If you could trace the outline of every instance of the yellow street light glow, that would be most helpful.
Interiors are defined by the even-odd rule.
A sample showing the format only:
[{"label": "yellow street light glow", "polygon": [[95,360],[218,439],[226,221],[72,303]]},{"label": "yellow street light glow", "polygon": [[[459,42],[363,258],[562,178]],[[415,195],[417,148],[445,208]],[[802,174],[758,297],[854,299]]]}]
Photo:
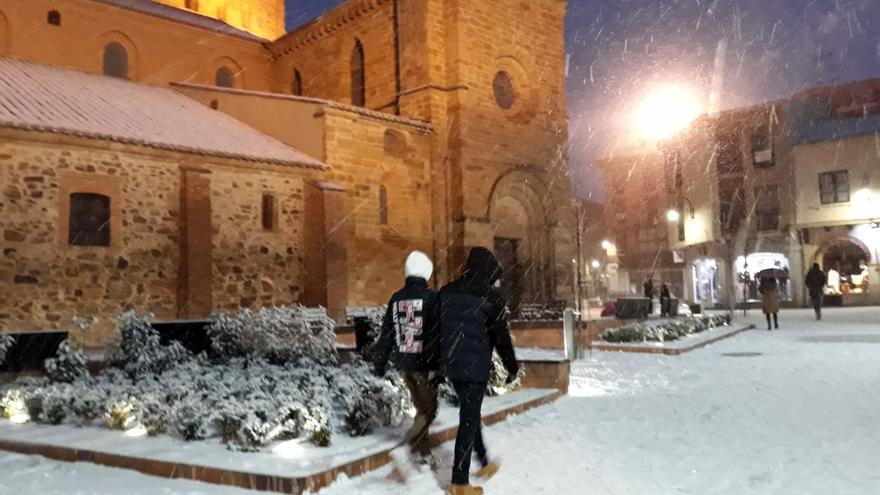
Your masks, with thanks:
[{"label": "yellow street light glow", "polygon": [[672,209],[667,212],[667,218],[669,222],[674,223],[680,221],[681,217],[681,215],[679,211],[674,209]]},{"label": "yellow street light glow", "polygon": [[607,250],[612,249],[610,248],[614,245],[608,240],[603,240],[601,244],[601,247],[607,251]]},{"label": "yellow street light glow", "polygon": [[593,260],[592,263],[592,267],[595,268],[599,268],[600,266],[600,262],[597,260]]},{"label": "yellow street light glow", "polygon": [[697,95],[691,88],[675,85],[667,85],[655,89],[648,94],[637,109],[634,117],[636,127],[642,137],[651,140],[660,140],[668,138],[686,129],[702,112],[702,106]]}]

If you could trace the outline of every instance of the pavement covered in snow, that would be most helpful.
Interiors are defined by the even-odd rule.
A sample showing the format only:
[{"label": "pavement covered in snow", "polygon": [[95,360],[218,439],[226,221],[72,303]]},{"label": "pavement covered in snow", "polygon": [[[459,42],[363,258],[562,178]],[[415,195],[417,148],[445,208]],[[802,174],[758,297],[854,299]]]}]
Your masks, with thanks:
[{"label": "pavement covered in snow", "polygon": [[[880,415],[880,308],[827,310],[825,321],[817,325],[809,311],[785,311],[781,316],[782,331],[751,331],[681,356],[597,352],[573,366],[571,396],[488,429],[486,439],[491,452],[501,457],[504,465],[499,475],[484,486],[488,494],[604,494],[625,495],[690,494],[844,494],[853,495],[880,493],[878,422]],[[366,494],[439,494],[449,475],[446,465],[436,476],[426,473],[412,479],[407,487],[386,480],[387,468],[354,480],[341,480],[319,495]],[[753,311],[748,320],[763,328],[762,315]],[[450,444],[437,452],[450,465]]]},{"label": "pavement covered in snow", "polygon": [[[880,493],[878,425],[880,406],[880,308],[826,310],[826,320],[817,324],[809,311],[783,311],[780,331],[754,330],[680,356],[598,352],[574,364],[570,396],[487,429],[486,438],[491,453],[500,457],[504,466],[498,476],[485,485],[487,494],[612,494],[617,495],[714,494],[855,495]],[[0,453],[5,476],[0,477],[0,492],[23,494],[126,494],[233,494],[240,490],[146,477],[132,472]],[[439,495],[449,478],[451,443],[435,450],[444,465],[437,473],[423,472],[402,486],[388,480],[389,467],[355,479],[341,479],[319,495],[366,494]],[[763,328],[762,315],[753,311],[748,320]]]}]

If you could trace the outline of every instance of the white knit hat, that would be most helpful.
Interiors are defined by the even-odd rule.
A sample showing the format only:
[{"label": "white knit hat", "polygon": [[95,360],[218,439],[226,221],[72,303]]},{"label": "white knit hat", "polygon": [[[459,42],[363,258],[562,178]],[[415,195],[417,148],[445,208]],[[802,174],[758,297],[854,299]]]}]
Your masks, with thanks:
[{"label": "white knit hat", "polygon": [[405,277],[417,277],[429,280],[433,272],[433,264],[428,256],[424,253],[420,251],[413,251],[408,257],[405,263]]}]

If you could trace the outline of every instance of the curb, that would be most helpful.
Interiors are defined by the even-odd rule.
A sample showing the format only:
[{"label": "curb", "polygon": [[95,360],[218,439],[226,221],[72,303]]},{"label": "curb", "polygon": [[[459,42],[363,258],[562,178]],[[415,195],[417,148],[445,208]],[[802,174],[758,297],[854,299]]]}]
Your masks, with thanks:
[{"label": "curb", "polygon": [[677,348],[666,348],[654,346],[630,346],[610,344],[593,345],[593,350],[612,352],[625,352],[634,353],[657,354],[676,356],[710,345],[755,328],[755,324],[748,324],[729,332],[687,347]]},{"label": "curb", "polygon": [[[31,442],[12,441],[0,439],[0,449],[26,455],[39,455],[56,461],[73,462],[87,462],[109,467],[133,470],[144,474],[167,478],[184,479],[248,489],[300,495],[307,491],[317,491],[330,485],[343,473],[350,477],[358,476],[386,465],[392,460],[386,450],[306,477],[291,477],[263,474],[258,474],[199,465],[147,459],[131,456]],[[557,391],[553,393],[484,417],[483,424],[487,426],[498,423],[509,417],[551,403],[564,395]],[[430,438],[433,447],[456,438],[457,426],[433,433]]]}]

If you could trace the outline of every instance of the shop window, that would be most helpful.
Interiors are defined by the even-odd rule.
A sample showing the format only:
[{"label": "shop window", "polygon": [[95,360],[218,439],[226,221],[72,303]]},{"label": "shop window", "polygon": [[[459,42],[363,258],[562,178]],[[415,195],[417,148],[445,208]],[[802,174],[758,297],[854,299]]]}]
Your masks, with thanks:
[{"label": "shop window", "polygon": [[850,188],[848,176],[848,171],[835,171],[833,172],[819,174],[820,197],[822,205],[829,204],[846,203],[850,201]]},{"label": "shop window", "polygon": [[262,195],[261,215],[262,229],[268,231],[274,231],[276,228],[276,197],[268,192]]},{"label": "shop window", "polygon": [[47,13],[47,23],[51,25],[57,26],[61,26],[61,15],[59,11],[55,10],[52,10]]},{"label": "shop window", "polygon": [[388,195],[386,186],[379,186],[379,208],[378,212],[379,216],[379,225],[388,225]]},{"label": "shop window", "polygon": [[68,243],[73,246],[110,246],[110,196],[88,193],[75,193],[70,195]]},{"label": "shop window", "polygon": [[360,40],[356,40],[355,45],[352,50],[350,68],[351,90],[351,104],[362,107],[366,105],[365,82],[365,57],[363,45]]},{"label": "shop window", "polygon": [[504,71],[500,71],[496,73],[493,82],[493,91],[496,103],[501,108],[507,110],[513,107],[516,100],[516,96],[511,75]]},{"label": "shop window", "polygon": [[227,67],[222,67],[216,70],[215,77],[215,85],[219,87],[230,88],[235,88],[235,75],[233,71]]},{"label": "shop window", "polygon": [[103,57],[103,74],[108,76],[120,78],[124,79],[128,79],[129,67],[129,58],[126,49],[120,44],[116,42],[112,42],[105,46]]}]

